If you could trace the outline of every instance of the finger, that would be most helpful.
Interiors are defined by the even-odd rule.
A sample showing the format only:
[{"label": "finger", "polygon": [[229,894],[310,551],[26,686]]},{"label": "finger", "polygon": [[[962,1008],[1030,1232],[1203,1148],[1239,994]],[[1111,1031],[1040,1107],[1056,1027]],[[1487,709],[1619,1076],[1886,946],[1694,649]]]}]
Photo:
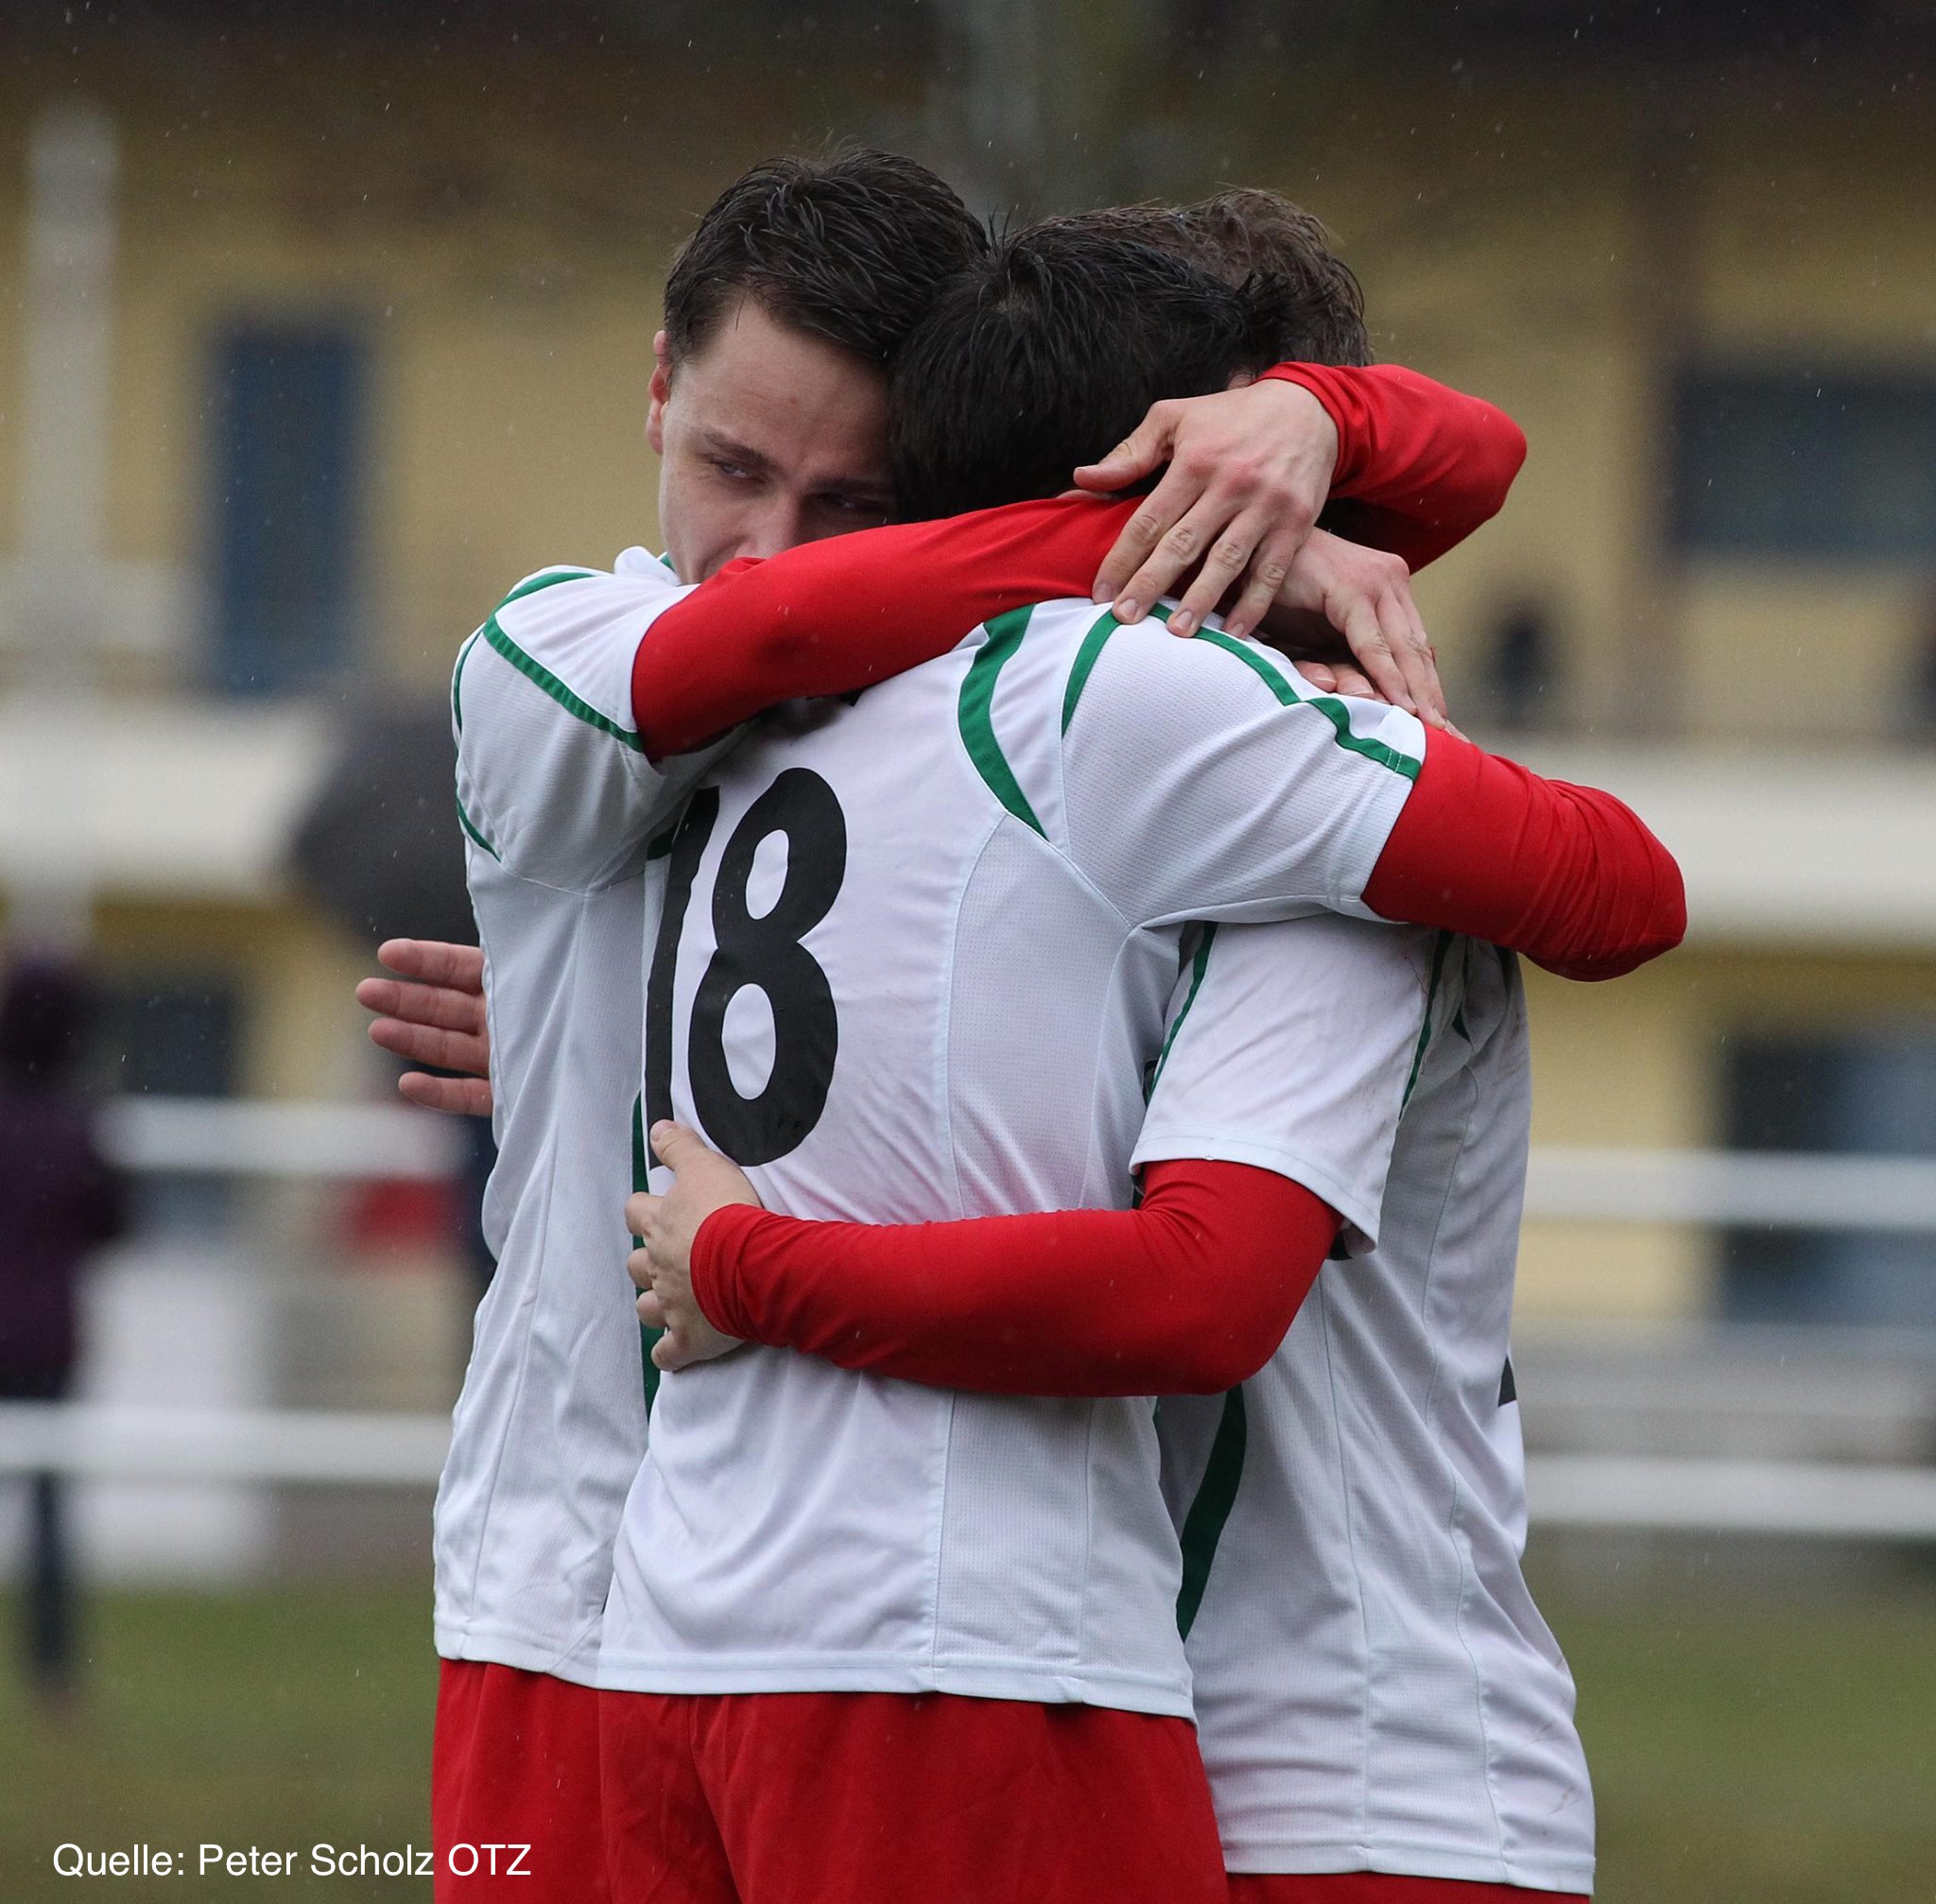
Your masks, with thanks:
[{"label": "finger", "polygon": [[718,1154],[696,1133],[670,1120],[663,1120],[653,1125],[648,1134],[653,1152],[665,1166],[676,1172],[689,1167],[700,1157]]},{"label": "finger", "polygon": [[1305,534],[1288,525],[1278,525],[1270,528],[1257,544],[1244,577],[1242,591],[1224,621],[1225,630],[1235,636],[1246,637],[1261,625],[1288,576],[1289,568],[1305,540]]},{"label": "finger", "polygon": [[[1269,527],[1268,518],[1257,511],[1246,511],[1228,524],[1214,541],[1199,573],[1190,583],[1169,621],[1170,632],[1181,636],[1192,635],[1206,615],[1214,613],[1246,569]],[[1206,500],[1204,511],[1214,520],[1215,505]]]},{"label": "finger", "polygon": [[1160,482],[1132,516],[1098,573],[1092,594],[1097,601],[1112,600],[1118,619],[1129,624],[1141,619],[1150,605],[1202,550],[1200,543],[1192,555],[1180,553],[1172,541],[1182,519],[1203,492],[1203,479],[1172,462]]},{"label": "finger", "polygon": [[486,1041],[475,1035],[420,1025],[394,1018],[375,1018],[367,1028],[372,1042],[412,1064],[484,1076],[488,1071],[489,1058]]},{"label": "finger", "polygon": [[1336,669],[1323,663],[1298,661],[1293,664],[1296,670],[1305,680],[1321,692],[1329,693],[1338,691],[1338,680]]},{"label": "finger", "polygon": [[645,1237],[648,1225],[663,1203],[662,1199],[649,1192],[633,1192],[626,1201],[624,1211],[628,1232],[634,1237]]},{"label": "finger", "polygon": [[1114,450],[1098,462],[1079,467],[1074,473],[1074,482],[1083,490],[1107,492],[1121,489],[1145,478],[1168,458],[1174,438],[1175,411],[1163,402],[1151,407],[1142,423]]},{"label": "finger", "polygon": [[646,1288],[635,1300],[635,1307],[641,1323],[647,1327],[664,1329],[667,1326],[666,1317],[662,1300],[654,1290]]},{"label": "finger", "polygon": [[1448,723],[1448,711],[1436,664],[1436,655],[1409,585],[1395,590],[1407,630],[1407,640],[1397,655],[1421,718],[1430,725],[1443,727]]},{"label": "finger", "polygon": [[494,1103],[490,1081],[480,1078],[443,1078],[414,1071],[403,1074],[398,1081],[398,1090],[406,1099],[425,1109],[450,1114],[490,1116]]},{"label": "finger", "polygon": [[360,980],[355,989],[356,1000],[371,1012],[414,1023],[477,1033],[483,1030],[484,1015],[482,995],[453,988],[372,977]]},{"label": "finger", "polygon": [[480,948],[444,942],[394,938],[380,944],[376,954],[382,965],[405,978],[471,992],[482,992],[483,956]]},{"label": "finger", "polygon": [[679,1371],[696,1359],[683,1338],[669,1329],[653,1346],[651,1358],[654,1363],[662,1372],[670,1373]]},{"label": "finger", "polygon": [[[650,1254],[646,1248],[635,1248],[628,1255],[627,1265],[628,1274],[635,1286],[642,1291],[652,1289]],[[631,1221],[628,1210],[628,1225],[635,1237],[638,1233],[640,1225]]]},{"label": "finger", "polygon": [[1377,690],[1374,684],[1364,673],[1348,664],[1341,664],[1335,668],[1336,684],[1335,692],[1340,695],[1385,701],[1386,697]]},{"label": "finger", "polygon": [[1374,601],[1357,591],[1340,591],[1326,597],[1325,616],[1341,632],[1361,677],[1369,677],[1382,694],[1398,705],[1406,705],[1404,679],[1390,649],[1390,638]]},{"label": "finger", "polygon": [[1399,657],[1409,649],[1412,634],[1398,590],[1388,588],[1380,593],[1376,605],[1380,626],[1385,637],[1385,651],[1390,661],[1389,679],[1383,678],[1367,664],[1366,670],[1376,681],[1382,695],[1393,704],[1416,715],[1419,709]]}]

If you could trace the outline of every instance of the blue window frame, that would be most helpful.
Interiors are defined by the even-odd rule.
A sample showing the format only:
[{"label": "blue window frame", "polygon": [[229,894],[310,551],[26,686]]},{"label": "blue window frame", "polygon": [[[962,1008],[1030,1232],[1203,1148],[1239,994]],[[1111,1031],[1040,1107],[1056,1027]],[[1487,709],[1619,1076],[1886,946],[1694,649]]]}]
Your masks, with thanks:
[{"label": "blue window frame", "polygon": [[1925,560],[1936,551],[1936,368],[1897,370],[1692,366],[1678,374],[1673,394],[1671,535],[1686,553],[1844,560]]},{"label": "blue window frame", "polygon": [[213,372],[215,673],[218,684],[237,694],[271,694],[306,686],[341,671],[352,656],[363,519],[365,368],[362,343],[348,327],[294,323],[234,326],[217,340]]}]

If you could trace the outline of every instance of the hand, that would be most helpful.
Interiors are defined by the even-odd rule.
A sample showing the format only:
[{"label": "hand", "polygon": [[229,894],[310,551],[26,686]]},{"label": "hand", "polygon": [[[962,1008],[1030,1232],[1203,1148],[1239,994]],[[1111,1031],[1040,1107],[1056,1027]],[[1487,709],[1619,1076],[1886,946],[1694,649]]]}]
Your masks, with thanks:
[{"label": "hand", "polygon": [[693,1133],[669,1121],[653,1125],[649,1138],[659,1160],[674,1172],[674,1185],[664,1197],[636,1192],[626,1203],[626,1220],[632,1235],[643,1242],[629,1257],[628,1270],[642,1292],[637,1305],[641,1322],[665,1331],[652,1348],[653,1364],[666,1373],[724,1355],[741,1342],[714,1327],[698,1304],[691,1285],[691,1249],[700,1226],[716,1209],[736,1203],[761,1208],[759,1197],[741,1169]]},{"label": "hand", "polygon": [[1099,570],[1092,593],[1098,601],[1114,598],[1115,614],[1126,624],[1137,620],[1190,569],[1198,569],[1169,624],[1178,635],[1190,634],[1242,579],[1242,588],[1224,622],[1231,633],[1247,634],[1260,623],[1327,500],[1338,454],[1337,428],[1321,403],[1302,386],[1272,379],[1194,399],[1159,401],[1130,437],[1102,461],[1076,470],[1074,480],[1084,491],[1116,492],[1144,479],[1167,460],[1166,475],[1132,518]]},{"label": "hand", "polygon": [[[1409,569],[1400,558],[1316,530],[1305,542],[1279,594],[1263,636],[1296,661],[1325,664],[1334,676],[1333,692],[1366,693],[1417,714],[1428,726],[1450,728],[1434,649],[1426,632],[1411,594]],[[1347,662],[1336,652],[1340,637],[1352,659]]]},{"label": "hand", "polygon": [[435,1077],[420,1071],[407,1071],[397,1081],[400,1093],[410,1101],[435,1110],[488,1116],[493,1109],[488,1023],[483,994],[483,955],[479,948],[438,942],[397,939],[378,946],[378,961],[404,980],[372,977],[357,983],[356,1001],[379,1016],[368,1027],[372,1040],[380,1047],[412,1062],[469,1075],[453,1078]]}]

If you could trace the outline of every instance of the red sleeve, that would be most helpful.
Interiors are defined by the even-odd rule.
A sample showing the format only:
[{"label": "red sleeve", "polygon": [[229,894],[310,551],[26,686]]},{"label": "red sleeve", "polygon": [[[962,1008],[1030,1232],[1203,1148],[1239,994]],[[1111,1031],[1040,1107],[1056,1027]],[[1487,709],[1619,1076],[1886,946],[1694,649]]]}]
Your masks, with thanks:
[{"label": "red sleeve", "polygon": [[855,691],[944,653],[980,621],[1026,604],[1089,594],[1096,573],[1135,507],[1134,500],[1098,502],[1053,500],[1022,503],[943,520],[881,528],[796,547],[771,559],[733,563],[658,617],[637,649],[632,669],[633,714],[648,753],[654,759],[690,751],[767,708],[789,700]]},{"label": "red sleeve", "polygon": [[1416,571],[1458,544],[1498,511],[1527,453],[1524,434],[1504,411],[1397,365],[1346,368],[1297,363],[1275,366],[1263,376],[1301,384],[1322,404],[1338,429],[1340,449],[1324,526],[1352,540],[1397,553]]},{"label": "red sleeve", "polygon": [[1309,1191],[1275,1173],[1236,1164],[1180,1161],[1149,1166],[1142,1206],[1132,1211],[1074,1211],[903,1226],[798,1220],[741,1204],[717,1210],[700,1224],[691,1255],[693,1290],[706,1317],[728,1334],[823,1357],[841,1366],[936,1386],[1025,1394],[1094,1395],[1221,1393],[1257,1372],[1280,1343],[1337,1235],[1339,1217]]},{"label": "red sleeve", "polygon": [[1629,807],[1606,792],[1546,779],[1449,734],[1427,731],[1426,760],[1362,894],[1366,905],[1386,919],[1443,927],[1521,951],[1564,978],[1593,979],[1617,978],[1681,943],[1687,919],[1683,880],[1674,858]]}]

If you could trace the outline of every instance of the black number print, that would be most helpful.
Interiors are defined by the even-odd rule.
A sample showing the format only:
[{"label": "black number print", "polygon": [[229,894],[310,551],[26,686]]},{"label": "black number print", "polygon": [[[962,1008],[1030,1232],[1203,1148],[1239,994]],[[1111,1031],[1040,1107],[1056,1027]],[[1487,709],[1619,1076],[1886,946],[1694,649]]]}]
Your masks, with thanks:
[{"label": "black number print", "polygon": [[[687,1068],[695,1112],[710,1140],[743,1167],[768,1163],[793,1151],[815,1127],[825,1108],[838,1047],[838,1016],[830,983],[802,940],[827,916],[840,890],[846,867],[847,837],[844,816],[831,787],[816,773],[798,768],[786,770],[746,811],[721,853],[711,900],[716,950],[697,988],[687,1044]],[[647,996],[648,1102],[650,1118],[671,1115],[673,966],[692,888],[718,813],[717,793],[710,788],[696,795],[673,846],[667,894]],[[724,1038],[728,1006],[749,985],[765,994],[773,1022],[773,1061],[766,1085],[752,1099],[742,1095],[729,1069]],[[758,848],[776,833],[786,838],[786,874],[777,899],[757,917],[749,909],[748,893]]]}]

